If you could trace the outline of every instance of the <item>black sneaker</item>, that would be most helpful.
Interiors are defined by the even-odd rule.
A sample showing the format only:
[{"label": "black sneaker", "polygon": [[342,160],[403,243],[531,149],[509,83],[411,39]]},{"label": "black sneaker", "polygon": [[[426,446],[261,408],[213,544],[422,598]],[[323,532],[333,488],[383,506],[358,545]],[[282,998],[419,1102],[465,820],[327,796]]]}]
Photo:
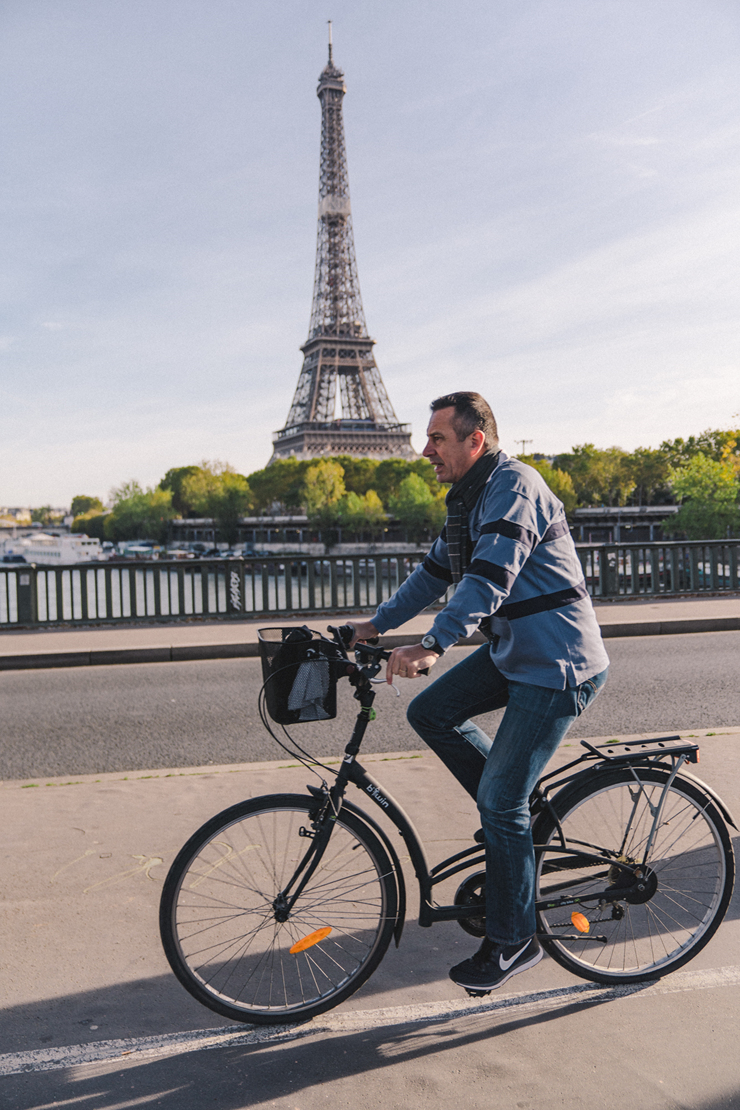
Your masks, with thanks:
[{"label": "black sneaker", "polygon": [[452,981],[473,993],[486,993],[503,985],[514,975],[535,966],[543,957],[543,951],[536,937],[532,938],[511,946],[498,945],[486,937],[477,952],[470,958],[453,967],[448,974]]}]

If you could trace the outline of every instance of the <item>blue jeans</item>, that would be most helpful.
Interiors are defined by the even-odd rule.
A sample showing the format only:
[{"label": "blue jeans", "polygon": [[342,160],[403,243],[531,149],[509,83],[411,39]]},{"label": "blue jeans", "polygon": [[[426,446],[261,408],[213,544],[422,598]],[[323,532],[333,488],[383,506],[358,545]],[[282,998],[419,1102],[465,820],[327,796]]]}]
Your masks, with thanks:
[{"label": "blue jeans", "polygon": [[[485,837],[487,936],[497,944],[512,945],[531,937],[536,931],[534,899],[535,862],[529,808],[529,795],[571,725],[598,693],[608,677],[608,668],[576,687],[559,690],[507,680],[493,663],[487,643],[441,676],[410,703],[407,720],[477,802]],[[468,718],[506,706],[506,711],[493,741]]]}]

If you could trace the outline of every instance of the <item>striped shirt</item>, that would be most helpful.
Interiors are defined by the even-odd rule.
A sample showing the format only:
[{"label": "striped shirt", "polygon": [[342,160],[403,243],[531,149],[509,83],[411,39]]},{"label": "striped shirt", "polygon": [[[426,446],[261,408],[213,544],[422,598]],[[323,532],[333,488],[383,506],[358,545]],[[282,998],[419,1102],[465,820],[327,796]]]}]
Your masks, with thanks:
[{"label": "striped shirt", "polygon": [[[472,635],[484,617],[491,616],[491,656],[498,670],[510,680],[557,689],[576,686],[604,670],[609,663],[562,504],[535,469],[503,453],[469,517],[468,526],[472,549],[470,561],[452,599],[436,617],[430,630],[444,650],[463,636]],[[424,560],[388,601],[380,605],[372,621],[380,634],[405,623],[443,595],[452,581],[444,528]]]}]

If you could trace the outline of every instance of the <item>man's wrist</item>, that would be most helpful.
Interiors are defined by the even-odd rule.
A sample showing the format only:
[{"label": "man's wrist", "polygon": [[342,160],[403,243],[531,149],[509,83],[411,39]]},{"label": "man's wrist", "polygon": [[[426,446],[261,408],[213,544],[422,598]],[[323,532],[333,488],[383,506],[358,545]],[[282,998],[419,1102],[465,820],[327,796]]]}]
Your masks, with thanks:
[{"label": "man's wrist", "polygon": [[427,650],[434,652],[441,657],[444,653],[445,649],[441,647],[436,637],[433,633],[429,633],[421,639],[421,646]]}]

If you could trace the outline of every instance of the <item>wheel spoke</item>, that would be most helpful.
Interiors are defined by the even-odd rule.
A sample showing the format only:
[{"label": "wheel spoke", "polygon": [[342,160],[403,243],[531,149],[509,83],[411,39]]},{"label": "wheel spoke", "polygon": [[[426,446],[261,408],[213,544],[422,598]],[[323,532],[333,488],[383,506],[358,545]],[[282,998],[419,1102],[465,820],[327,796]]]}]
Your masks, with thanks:
[{"label": "wheel spoke", "polygon": [[[311,827],[311,799],[278,795],[275,799],[258,799],[225,812],[223,823],[211,822],[183,849],[165,884],[161,917],[164,948],[181,982],[203,1003],[238,1020],[265,1021],[291,1020],[321,1012],[356,990],[378,962],[390,941],[397,911],[397,882],[393,868],[377,838],[356,818],[343,812],[332,824],[331,836],[302,892],[281,920],[279,895],[287,888],[297,888],[297,881],[291,882],[311,846],[298,830]],[[332,930],[327,937],[299,953],[289,953],[292,945],[325,926]]]},{"label": "wheel spoke", "polygon": [[[607,903],[595,918],[608,943],[557,940],[572,930],[562,920],[562,910],[539,910],[541,932],[551,935],[546,944],[553,955],[578,974],[603,981],[635,981],[681,965],[709,939],[721,921],[731,894],[734,871],[731,844],[727,831],[708,798],[692,784],[677,778],[663,797],[668,774],[659,768],[639,769],[643,785],[635,805],[635,781],[628,770],[591,774],[567,788],[554,802],[568,848],[602,851],[606,860],[619,858],[628,866],[640,865],[653,830],[655,808],[663,801],[647,865],[645,902],[635,901],[636,891],[622,901]],[[537,898],[541,901],[557,895],[586,899],[604,889],[603,863],[555,858],[562,845],[560,830],[543,818],[539,825],[538,842],[552,845],[552,852],[539,853]],[[600,879],[595,879],[593,869],[600,868]]]}]

